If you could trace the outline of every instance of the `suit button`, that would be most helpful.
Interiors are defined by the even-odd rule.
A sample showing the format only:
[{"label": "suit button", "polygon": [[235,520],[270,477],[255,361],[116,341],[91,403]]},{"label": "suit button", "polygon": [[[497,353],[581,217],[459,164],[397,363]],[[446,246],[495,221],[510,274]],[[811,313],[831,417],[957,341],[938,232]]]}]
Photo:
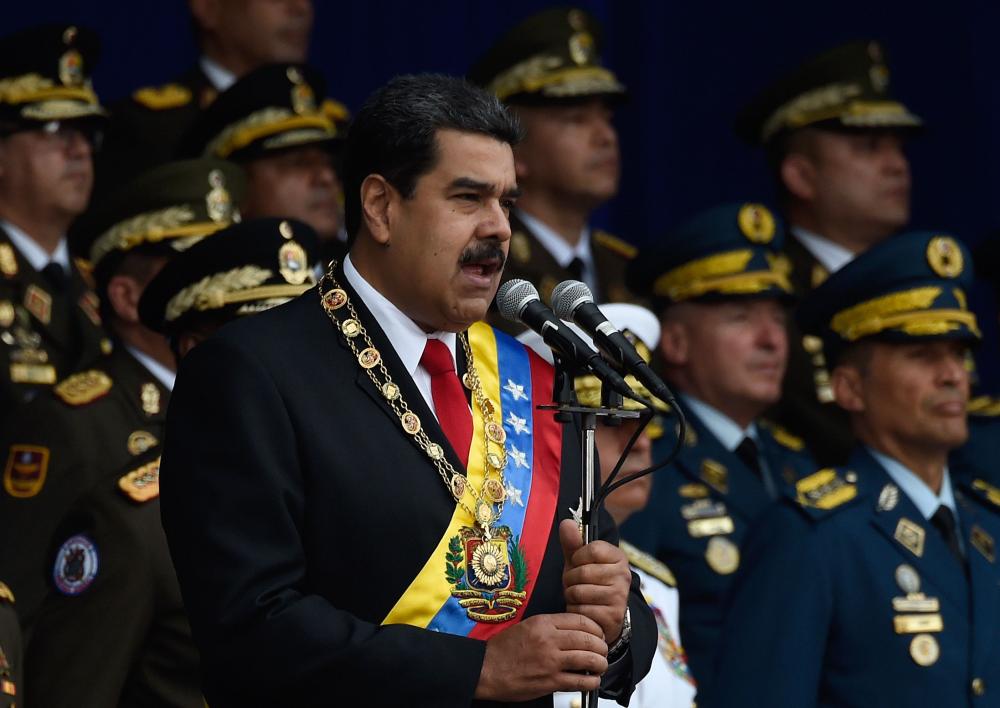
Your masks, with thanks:
[{"label": "suit button", "polygon": [[972,680],[971,685],[972,691],[975,696],[983,696],[986,690],[985,685],[983,679],[977,677]]}]

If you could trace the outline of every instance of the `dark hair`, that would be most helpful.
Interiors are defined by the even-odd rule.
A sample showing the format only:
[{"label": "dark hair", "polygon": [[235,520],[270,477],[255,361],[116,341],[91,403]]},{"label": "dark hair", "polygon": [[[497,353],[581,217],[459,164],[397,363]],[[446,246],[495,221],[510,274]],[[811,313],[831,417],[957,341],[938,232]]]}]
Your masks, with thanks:
[{"label": "dark hair", "polygon": [[360,192],[363,181],[371,174],[380,174],[407,199],[412,196],[418,179],[433,169],[438,159],[437,132],[443,129],[482,134],[514,146],[522,139],[520,123],[495,96],[462,79],[438,74],[400,75],[372,94],[357,114],[348,132],[344,156],[345,219],[351,245],[362,222]]}]

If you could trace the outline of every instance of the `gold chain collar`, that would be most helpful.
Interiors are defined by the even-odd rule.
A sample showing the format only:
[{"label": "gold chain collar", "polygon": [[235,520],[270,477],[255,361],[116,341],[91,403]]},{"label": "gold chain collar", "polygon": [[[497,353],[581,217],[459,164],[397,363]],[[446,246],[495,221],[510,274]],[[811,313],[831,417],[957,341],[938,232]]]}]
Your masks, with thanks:
[{"label": "gold chain collar", "polygon": [[[394,383],[381,355],[370,338],[346,292],[339,284],[334,274],[336,262],[332,262],[320,282],[318,290],[323,308],[348,345],[360,365],[398,418],[403,431],[412,437],[436,468],[441,478],[458,505],[468,513],[482,530],[484,538],[490,539],[494,525],[501,517],[506,496],[504,472],[507,462],[505,443],[506,435],[502,425],[495,418],[496,406],[485,394],[474,363],[472,352],[465,332],[458,335],[467,359],[467,370],[462,379],[463,383],[471,392],[482,414],[485,432],[484,457],[484,478],[480,489],[476,490],[469,484],[466,476],[457,471],[445,455],[444,448],[430,439],[417,415],[409,408],[398,385]],[[473,499],[474,510],[463,501],[467,492]],[[349,318],[341,319],[337,313],[346,307]],[[364,342],[364,348],[358,348],[358,338]],[[491,451],[491,444],[497,449]]]}]

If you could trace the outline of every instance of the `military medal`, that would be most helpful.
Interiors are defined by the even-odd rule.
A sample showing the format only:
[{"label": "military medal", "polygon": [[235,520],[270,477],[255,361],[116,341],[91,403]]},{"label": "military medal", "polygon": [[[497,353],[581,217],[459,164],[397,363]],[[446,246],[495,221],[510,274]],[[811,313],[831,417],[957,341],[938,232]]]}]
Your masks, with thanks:
[{"label": "military medal", "polygon": [[940,647],[936,639],[931,634],[918,634],[912,638],[910,645],[910,654],[916,664],[925,667],[933,665],[937,661],[940,656]]},{"label": "military medal", "polygon": [[[341,333],[363,369],[397,416],[404,432],[413,438],[437,470],[457,505],[469,514],[473,526],[462,526],[458,534],[450,539],[446,559],[445,576],[451,587],[451,593],[472,621],[494,623],[513,619],[525,600],[528,572],[524,552],[508,527],[495,525],[502,515],[509,492],[504,476],[507,455],[504,445],[507,436],[502,424],[494,419],[496,407],[485,395],[475,367],[471,348],[464,333],[459,335],[469,367],[461,380],[482,412],[484,437],[483,482],[478,490],[469,484],[468,478],[454,469],[440,444],[430,440],[418,415],[409,409],[397,384],[392,381],[380,355],[360,321],[345,291],[338,286],[333,274],[334,263],[319,284],[321,303],[333,323]],[[515,399],[527,397],[523,386],[509,380],[505,387]],[[525,454],[512,447],[511,454],[519,466],[528,467]],[[341,321],[334,313],[346,306],[349,316]],[[465,502],[467,492],[473,498],[472,509]],[[514,503],[523,506],[520,489]],[[323,283],[330,283],[330,290],[323,291]],[[359,347],[356,340],[364,340]]]},{"label": "military medal", "polygon": [[706,560],[711,568],[721,575],[727,575],[735,572],[739,565],[740,555],[737,547],[730,539],[720,536],[712,536],[708,543],[705,554]]}]

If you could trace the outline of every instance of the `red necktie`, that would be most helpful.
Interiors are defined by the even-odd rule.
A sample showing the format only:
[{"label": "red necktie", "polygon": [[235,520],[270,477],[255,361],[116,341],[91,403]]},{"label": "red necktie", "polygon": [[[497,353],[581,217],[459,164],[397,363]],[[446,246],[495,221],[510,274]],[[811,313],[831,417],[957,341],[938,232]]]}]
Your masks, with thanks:
[{"label": "red necktie", "polygon": [[456,372],[452,355],[447,346],[440,339],[428,339],[419,364],[430,374],[432,395],[439,424],[465,468],[467,466],[473,431],[472,415],[461,383]]}]

